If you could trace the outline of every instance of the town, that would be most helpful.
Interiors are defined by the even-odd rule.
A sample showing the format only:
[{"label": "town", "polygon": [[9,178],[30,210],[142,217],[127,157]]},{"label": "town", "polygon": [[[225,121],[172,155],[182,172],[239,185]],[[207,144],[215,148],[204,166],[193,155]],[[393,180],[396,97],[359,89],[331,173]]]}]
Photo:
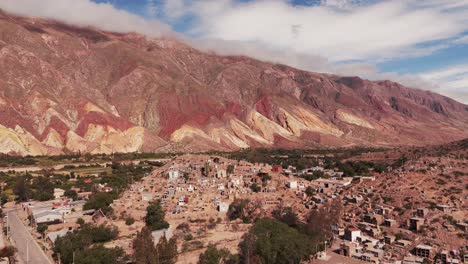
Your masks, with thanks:
[{"label": "town", "polygon": [[[135,244],[148,227],[154,248],[173,243],[174,253],[170,257],[174,263],[204,263],[202,257],[217,251],[221,262],[221,252],[228,252],[222,263],[237,263],[246,256],[241,246],[261,219],[275,219],[293,230],[308,233],[312,241],[305,257],[299,258],[297,263],[367,263],[409,264],[424,263],[468,263],[467,239],[467,184],[468,166],[466,149],[453,151],[437,157],[423,156],[391,165],[357,161],[361,158],[379,154],[366,153],[340,161],[333,160],[334,155],[309,155],[307,166],[289,160],[287,155],[280,156],[285,161],[280,164],[226,158],[225,155],[192,154],[176,155],[170,158],[76,167],[70,165],[48,174],[52,182],[48,188],[51,197],[46,197],[38,183],[44,177],[30,176],[23,184],[30,184],[35,190],[23,190],[15,183],[14,194],[21,197],[21,191],[34,197],[12,202],[7,190],[12,180],[3,182],[2,202],[4,215],[4,239],[20,252],[22,247],[27,247],[28,253],[23,261],[27,263],[34,258],[28,254],[43,255],[48,262],[73,263],[75,259],[84,258],[83,248],[74,245],[67,249],[64,238],[76,233],[84,236],[85,232],[110,233],[99,240],[89,242],[92,249],[109,250],[121,263],[138,263]],[[39,252],[28,249],[33,245],[21,243],[18,225],[22,225],[36,244]],[[150,211],[159,216],[158,221],[149,223]],[[9,250],[9,259],[14,262],[16,250]],[[319,229],[320,235],[312,235],[314,228]],[[320,218],[310,212],[323,212]],[[58,187],[60,179],[68,184]]]}]

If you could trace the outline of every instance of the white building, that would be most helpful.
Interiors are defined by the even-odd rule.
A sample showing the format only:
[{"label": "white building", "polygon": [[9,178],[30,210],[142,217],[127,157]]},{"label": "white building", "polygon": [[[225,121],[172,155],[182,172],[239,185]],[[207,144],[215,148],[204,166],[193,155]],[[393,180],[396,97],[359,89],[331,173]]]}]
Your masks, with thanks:
[{"label": "white building", "polygon": [[47,210],[33,215],[34,221],[37,224],[48,224],[59,223],[63,222],[63,217],[62,213],[55,211],[51,210]]},{"label": "white building", "polygon": [[217,178],[226,178],[227,176],[226,170],[222,169],[218,169],[217,172]]},{"label": "white building", "polygon": [[54,188],[54,194],[53,194],[55,199],[58,199],[64,196],[65,190],[58,188]]},{"label": "white building", "polygon": [[291,181],[289,182],[288,183],[288,187],[291,189],[297,189],[298,187],[297,181]]},{"label": "white building", "polygon": [[170,180],[171,179],[175,179],[179,178],[179,171],[173,167],[170,167],[168,174]]},{"label": "white building", "polygon": [[345,230],[345,239],[352,242],[356,242],[357,238],[361,236],[361,230],[360,230],[356,228],[350,228]]},{"label": "white building", "polygon": [[230,207],[229,203],[224,202],[220,202],[218,206],[217,207],[217,208],[219,212],[223,212],[223,213],[228,211],[229,209],[229,205]]}]

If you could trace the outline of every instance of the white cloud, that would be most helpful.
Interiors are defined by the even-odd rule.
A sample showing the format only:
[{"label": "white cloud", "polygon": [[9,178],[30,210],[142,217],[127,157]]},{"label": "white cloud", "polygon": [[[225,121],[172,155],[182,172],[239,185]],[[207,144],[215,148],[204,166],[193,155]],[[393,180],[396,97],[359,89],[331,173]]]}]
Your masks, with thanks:
[{"label": "white cloud", "polygon": [[188,13],[197,19],[190,34],[197,37],[237,41],[254,42],[269,48],[291,52],[314,55],[320,54],[334,61],[356,60],[377,61],[399,57],[418,56],[430,53],[447,46],[442,44],[421,47],[419,44],[443,40],[455,37],[468,29],[468,8],[449,9],[453,6],[468,5],[465,0],[431,1],[422,6],[415,7],[419,1],[409,1],[395,0],[363,5],[353,4],[353,0],[326,0],[322,6],[293,6],[286,0],[260,0],[241,3],[234,0],[194,0],[182,1],[185,5],[179,5],[179,15]]},{"label": "white cloud", "polygon": [[157,15],[158,9],[157,5],[155,1],[156,0],[147,0],[146,7],[147,12],[151,17],[155,17],[153,16]]},{"label": "white cloud", "polygon": [[461,37],[453,41],[454,44],[465,45],[463,44],[468,44],[468,35]]},{"label": "white cloud", "polygon": [[468,104],[468,64],[464,64],[460,65],[456,65],[448,67],[435,71],[427,72],[420,74],[421,78],[422,78],[430,82],[438,84],[438,86],[434,89],[435,91],[448,96],[457,98],[460,101]]},{"label": "white cloud", "polygon": [[453,74],[447,77],[437,77],[436,72],[419,75],[402,75],[391,73],[380,72],[374,63],[390,59],[412,56],[424,56],[455,44],[462,44],[468,41],[461,33],[468,30],[468,0],[396,0],[373,3],[369,0],[322,0],[320,6],[292,6],[289,0],[255,0],[240,3],[234,0],[146,0],[148,14],[157,14],[170,22],[190,15],[195,20],[188,34],[193,37],[181,36],[173,32],[167,24],[155,19],[149,20],[116,8],[110,4],[98,4],[89,0],[0,0],[0,8],[19,15],[49,18],[76,25],[97,27],[106,30],[120,32],[137,32],[152,37],[171,35],[179,37],[204,51],[213,51],[223,55],[244,55],[267,61],[289,65],[306,70],[344,75],[355,75],[371,79],[390,79],[412,87],[430,89],[456,98],[467,103],[466,83],[468,72],[461,73],[463,77],[454,78]]},{"label": "white cloud", "polygon": [[148,20],[134,14],[121,10],[117,9],[109,3],[95,3],[89,0],[0,0],[0,7],[6,11],[20,15],[48,18],[67,23],[83,26],[91,26],[110,31],[121,32],[138,32],[153,37],[159,37],[162,35],[173,34],[169,25],[157,20]]}]

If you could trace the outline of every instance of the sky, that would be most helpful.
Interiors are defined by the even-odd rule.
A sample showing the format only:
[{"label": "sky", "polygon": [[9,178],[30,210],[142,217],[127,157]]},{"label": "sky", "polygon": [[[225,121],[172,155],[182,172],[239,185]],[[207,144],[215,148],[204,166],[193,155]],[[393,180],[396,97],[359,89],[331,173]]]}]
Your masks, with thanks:
[{"label": "sky", "polygon": [[390,79],[415,88],[431,90],[451,97],[461,102],[468,103],[468,0],[245,0],[0,0],[0,8],[15,13],[57,19],[68,23],[101,28],[105,30],[124,32],[135,31],[155,38],[167,35],[175,36],[202,50],[213,51],[223,55],[246,55],[259,59],[289,65],[306,70],[344,75],[355,75],[373,80]]}]

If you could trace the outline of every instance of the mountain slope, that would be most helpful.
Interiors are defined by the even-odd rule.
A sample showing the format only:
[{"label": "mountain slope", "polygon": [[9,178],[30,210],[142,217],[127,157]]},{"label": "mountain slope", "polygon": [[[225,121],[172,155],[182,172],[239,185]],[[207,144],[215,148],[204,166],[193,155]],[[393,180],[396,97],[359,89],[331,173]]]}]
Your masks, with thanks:
[{"label": "mountain slope", "polygon": [[120,34],[62,24],[54,21],[16,17],[0,11],[0,152],[26,154],[57,154],[65,152],[112,152],[186,150],[193,151],[214,149],[223,150],[262,146],[295,147],[366,145],[386,146],[441,143],[468,137],[468,106],[434,93],[412,89],[387,81],[372,82],[355,77],[343,77],[306,72],[286,66],[267,63],[244,57],[226,57],[201,52],[175,40],[167,39],[150,40],[138,34]]}]

